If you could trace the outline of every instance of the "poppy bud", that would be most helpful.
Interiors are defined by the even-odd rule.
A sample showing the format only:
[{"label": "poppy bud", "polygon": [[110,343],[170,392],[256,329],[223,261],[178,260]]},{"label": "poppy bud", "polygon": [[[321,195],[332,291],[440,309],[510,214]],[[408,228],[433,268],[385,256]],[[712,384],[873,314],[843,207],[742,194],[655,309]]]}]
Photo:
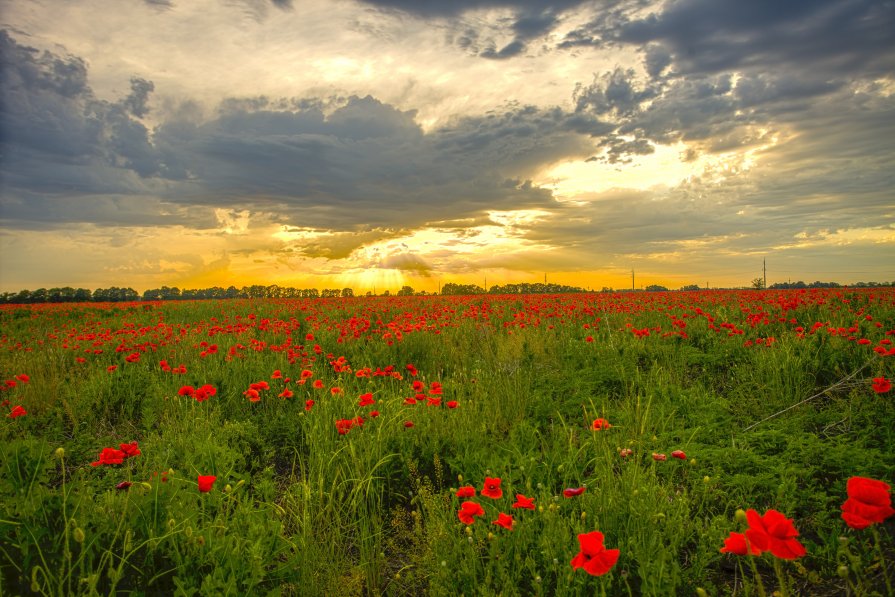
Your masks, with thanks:
[{"label": "poppy bud", "polygon": [[465,530],[466,535],[471,536],[473,532],[471,527],[466,525]]},{"label": "poppy bud", "polygon": [[703,588],[699,587],[696,589],[696,593],[697,597],[708,597],[708,594]]},{"label": "poppy bud", "polygon": [[187,526],[184,530],[184,535],[188,538],[192,537],[193,531],[193,530],[191,526]]},{"label": "poppy bud", "polygon": [[741,509],[737,509],[735,513],[735,520],[742,523],[747,521],[745,510]]},{"label": "poppy bud", "polygon": [[706,484],[710,483],[711,479],[711,477],[709,476],[704,476],[703,478],[703,482]]},{"label": "poppy bud", "polygon": [[58,447],[54,452],[54,456],[58,459],[63,459],[65,455],[65,451],[63,447]]},{"label": "poppy bud", "polygon": [[73,539],[79,544],[84,542],[85,538],[85,534],[84,530],[79,527],[74,529],[73,534]]},{"label": "poppy bud", "polygon": [[169,530],[173,529],[176,525],[176,523],[175,519],[172,518],[168,520],[167,525],[167,526]]},{"label": "poppy bud", "polygon": [[848,566],[842,564],[838,566],[837,571],[837,575],[844,579],[847,579],[849,575],[849,570]]},{"label": "poppy bud", "polygon": [[224,493],[228,493],[228,494],[232,492],[232,487],[230,484],[226,484],[224,488]]}]

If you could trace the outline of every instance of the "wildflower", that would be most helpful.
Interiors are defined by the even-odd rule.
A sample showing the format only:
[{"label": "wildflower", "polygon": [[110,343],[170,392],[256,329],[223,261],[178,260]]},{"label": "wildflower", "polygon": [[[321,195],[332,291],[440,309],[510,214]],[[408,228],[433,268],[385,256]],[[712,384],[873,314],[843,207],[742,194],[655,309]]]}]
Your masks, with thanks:
[{"label": "wildflower", "polygon": [[467,525],[470,525],[474,523],[474,517],[479,516],[484,516],[485,513],[483,508],[478,503],[467,501],[462,504],[460,509],[458,512],[458,517],[460,521]]},{"label": "wildflower", "polygon": [[419,374],[416,368],[413,364],[407,364],[406,366],[406,370],[408,371],[411,376],[415,377]]},{"label": "wildflower", "polygon": [[333,395],[334,396],[338,394],[342,391],[340,387],[333,387],[330,389],[331,395]]},{"label": "wildflower", "polygon": [[308,399],[305,404],[305,409],[306,411],[310,411],[313,406],[314,406],[315,402],[314,400]]},{"label": "wildflower", "polygon": [[295,395],[294,394],[293,392],[287,388],[286,388],[277,396],[284,399],[291,398]]},{"label": "wildflower", "polygon": [[324,386],[323,380],[318,379],[313,382],[313,387],[316,389],[322,389]]},{"label": "wildflower", "polygon": [[112,372],[116,371],[118,367],[116,366],[118,365],[111,365],[107,367],[107,371],[111,373]]},{"label": "wildflower", "polygon": [[302,371],[300,376],[302,380],[306,380],[312,377],[313,376],[313,372],[309,370],[306,369]]},{"label": "wildflower", "polygon": [[137,456],[141,454],[141,452],[138,447],[138,442],[134,441],[128,444],[119,444],[120,449],[125,455],[125,457],[130,457]]},{"label": "wildflower", "polygon": [[454,400],[453,400],[446,402],[446,406],[451,409],[455,409],[459,406],[458,402]]},{"label": "wildflower", "polygon": [[103,448],[97,461],[90,463],[94,467],[102,465],[121,464],[127,456],[124,451],[112,448]]},{"label": "wildflower", "polygon": [[603,543],[604,537],[600,531],[594,531],[590,533],[577,535],[580,546],[580,551],[570,562],[574,569],[582,568],[591,575],[600,576],[609,571],[616,563],[621,552],[617,549],[606,549]]},{"label": "wildflower", "polygon": [[195,392],[195,388],[191,386],[182,386],[178,391],[178,396],[193,396]]},{"label": "wildflower", "polygon": [[139,361],[140,357],[140,353],[133,353],[125,357],[126,362],[130,363],[134,363]]},{"label": "wildflower", "polygon": [[512,531],[513,529],[514,520],[512,516],[501,512],[498,515],[498,519],[492,522],[492,524],[503,527],[507,530]]},{"label": "wildflower", "polygon": [[682,460],[686,460],[686,455],[683,451],[679,450],[676,450],[670,453],[673,458],[681,459]]},{"label": "wildflower", "polygon": [[516,500],[511,507],[515,509],[524,509],[535,510],[535,506],[533,498],[529,498],[521,494],[516,494]]},{"label": "wildflower", "polygon": [[27,411],[20,405],[16,405],[12,410],[7,416],[8,418],[12,418],[14,419],[27,414]]},{"label": "wildflower", "polygon": [[463,498],[474,497],[476,493],[475,487],[471,486],[463,486],[458,489],[455,494],[457,498]]},{"label": "wildflower", "polygon": [[503,494],[501,487],[501,478],[494,478],[486,477],[483,488],[481,491],[481,495],[494,499],[499,499]]},{"label": "wildflower", "polygon": [[782,559],[795,559],[806,555],[806,549],[796,538],[799,534],[793,524],[791,519],[787,519],[783,514],[773,509],[769,510],[762,516],[752,509],[748,509],[746,513],[749,529],[744,533],[750,544],[763,551],[769,551],[775,556]]},{"label": "wildflower", "polygon": [[359,396],[359,406],[363,407],[372,405],[376,402],[373,399],[373,393],[369,392]]},{"label": "wildflower", "polygon": [[633,454],[633,450],[629,448],[624,448],[620,450],[619,449],[619,454],[622,458],[626,458],[632,454]]},{"label": "wildflower", "polygon": [[198,488],[200,492],[205,493],[211,491],[213,485],[216,480],[216,476],[208,476],[198,475]]},{"label": "wildflower", "polygon": [[653,452],[652,457],[655,461],[666,461],[667,459],[666,455],[663,453],[654,453]]},{"label": "wildflower", "polygon": [[372,417],[378,417],[380,414],[381,413],[377,410],[372,410],[374,411],[370,411],[369,416]]},{"label": "wildflower", "polygon": [[19,374],[15,376],[17,380],[25,384],[29,383],[30,381],[30,377],[26,374]]},{"label": "wildflower", "polygon": [[403,424],[405,428],[411,428],[415,425],[414,424],[413,422],[408,420],[409,421],[405,421]]},{"label": "wildflower", "polygon": [[855,476],[850,478],[847,483],[847,490],[848,498],[841,507],[843,520],[853,529],[862,529],[873,524],[880,523],[895,513],[891,506],[890,485],[882,481],[868,478]]},{"label": "wildflower", "polygon": [[741,533],[731,532],[730,536],[724,541],[724,546],[718,550],[722,553],[732,553],[736,555],[744,556],[751,552],[752,555],[761,555],[762,551],[748,542],[745,535]]},{"label": "wildflower", "polygon": [[121,490],[127,490],[132,484],[131,482],[127,481],[122,481],[115,486],[116,489]]},{"label": "wildflower", "polygon": [[253,402],[257,402],[261,399],[258,391],[251,388],[243,393],[249,400]]},{"label": "wildflower", "polygon": [[278,369],[273,372],[271,376],[271,379],[282,379],[283,377],[281,370]]},{"label": "wildflower", "polygon": [[877,378],[873,378],[873,382],[872,386],[873,390],[877,393],[885,393],[891,390],[892,386],[891,381],[882,376]]},{"label": "wildflower", "polygon": [[567,488],[563,490],[564,497],[569,498],[579,496],[583,494],[587,490],[584,486],[576,488]]},{"label": "wildflower", "polygon": [[612,426],[606,419],[602,418],[598,418],[593,421],[592,426],[592,430],[598,431],[611,428]]}]

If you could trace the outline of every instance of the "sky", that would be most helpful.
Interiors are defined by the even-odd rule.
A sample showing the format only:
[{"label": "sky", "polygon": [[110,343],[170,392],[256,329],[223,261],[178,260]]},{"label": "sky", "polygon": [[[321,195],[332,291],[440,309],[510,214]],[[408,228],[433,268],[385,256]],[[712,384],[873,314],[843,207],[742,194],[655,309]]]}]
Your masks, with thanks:
[{"label": "sky", "polygon": [[767,268],[767,281],[895,281],[895,4],[890,0],[604,0],[456,0],[21,0],[0,9],[0,291],[57,287],[197,288],[255,284],[396,292],[403,285],[432,292],[447,282],[486,285],[544,281],[590,288],[631,288],[651,285],[747,286]]}]

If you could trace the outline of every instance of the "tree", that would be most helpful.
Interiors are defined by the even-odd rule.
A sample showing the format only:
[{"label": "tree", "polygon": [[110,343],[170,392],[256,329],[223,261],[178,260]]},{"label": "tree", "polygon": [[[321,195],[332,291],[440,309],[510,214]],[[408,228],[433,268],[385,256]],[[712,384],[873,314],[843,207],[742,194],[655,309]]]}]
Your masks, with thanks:
[{"label": "tree", "polygon": [[751,283],[752,288],[759,290],[761,290],[765,288],[765,283],[763,278],[759,277],[754,279],[753,279]]},{"label": "tree", "polygon": [[353,289],[347,287],[342,289],[341,293],[341,297],[346,298],[350,298],[354,297]]},{"label": "tree", "polygon": [[412,296],[415,292],[413,288],[408,285],[405,285],[397,292],[397,296]]},{"label": "tree", "polygon": [[686,285],[681,287],[681,291],[697,291],[701,288],[696,284],[689,284],[691,285]]}]

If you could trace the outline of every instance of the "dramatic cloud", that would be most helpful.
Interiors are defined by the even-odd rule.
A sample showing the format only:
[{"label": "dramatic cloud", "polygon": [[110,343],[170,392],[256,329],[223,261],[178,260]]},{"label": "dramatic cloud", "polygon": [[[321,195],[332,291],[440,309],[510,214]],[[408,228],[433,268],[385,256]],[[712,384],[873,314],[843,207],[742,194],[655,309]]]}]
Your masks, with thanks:
[{"label": "dramatic cloud", "polygon": [[[255,280],[331,279],[367,287],[411,280],[426,286],[449,274],[494,280],[537,272],[566,272],[595,286],[623,284],[632,266],[672,285],[709,273],[719,284],[747,283],[753,276],[741,273],[767,254],[800,277],[888,280],[895,239],[891,192],[895,185],[895,9],[890,3],[856,0],[738,3],[731,0],[617,0],[601,2],[346,0],[341,2],[144,0],[109,11],[52,0],[43,5],[9,6],[0,35],[0,285],[55,284],[62,267],[92,281],[115,275],[137,280],[133,284],[204,283],[221,278]],[[91,259],[54,264],[47,248],[71,254],[93,247]]]}]

